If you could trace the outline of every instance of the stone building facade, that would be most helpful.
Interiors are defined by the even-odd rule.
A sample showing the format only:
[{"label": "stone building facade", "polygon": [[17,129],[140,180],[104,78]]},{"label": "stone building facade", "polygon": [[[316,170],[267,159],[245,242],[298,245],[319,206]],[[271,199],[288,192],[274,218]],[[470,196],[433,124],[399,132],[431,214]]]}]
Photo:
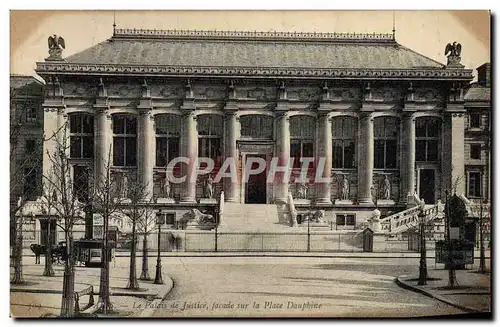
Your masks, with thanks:
[{"label": "stone building facade", "polygon": [[[113,177],[121,181],[121,192],[128,186],[130,177],[135,174],[153,196],[155,208],[181,215],[195,206],[214,213],[220,193],[224,190],[225,202],[274,204],[286,203],[290,191],[298,206],[320,208],[330,213],[352,213],[356,217],[348,224],[359,225],[376,206],[385,216],[413,205],[413,193],[430,205],[443,198],[446,190],[475,196],[489,189],[488,117],[490,110],[485,81],[489,79],[489,65],[479,68],[480,81],[472,86],[473,72],[460,65],[460,54],[451,54],[446,65],[432,60],[397,43],[393,34],[297,33],[259,32],[127,30],[117,28],[111,38],[79,53],[66,57],[62,57],[62,49],[55,49],[44,62],[38,62],[36,71],[47,83],[44,104],[44,132],[49,135],[69,121],[68,133],[71,140],[72,179],[85,201],[92,173],[99,177],[105,168],[103,158],[111,158]],[[237,179],[224,178],[214,183],[212,201],[204,194],[208,175],[201,175],[194,181],[189,181],[193,170],[175,166],[171,174],[189,177],[184,183],[165,186],[167,164],[179,156],[191,158],[208,157],[215,161],[214,178],[226,158],[235,158]],[[307,182],[299,182],[300,166],[292,166],[290,180],[284,180],[281,173],[267,184],[265,176],[273,157],[280,165],[290,158],[312,158]],[[264,172],[243,180],[248,158],[263,158],[268,166]],[[313,179],[317,171],[332,182],[318,183]],[[44,157],[43,172],[48,173],[51,163]],[[44,151],[54,150],[54,143],[46,142]],[[477,114],[481,128],[477,131]],[[479,187],[477,171],[481,171]]]}]

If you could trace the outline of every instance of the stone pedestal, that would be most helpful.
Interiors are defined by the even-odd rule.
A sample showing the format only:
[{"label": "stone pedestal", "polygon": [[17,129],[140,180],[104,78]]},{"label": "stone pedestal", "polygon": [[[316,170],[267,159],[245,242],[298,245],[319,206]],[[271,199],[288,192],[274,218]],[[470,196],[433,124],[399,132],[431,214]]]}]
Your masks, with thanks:
[{"label": "stone pedestal", "polygon": [[390,200],[377,200],[377,205],[384,206],[390,206],[395,204],[395,202],[396,201],[388,199]]},{"label": "stone pedestal", "polygon": [[352,200],[335,200],[335,205],[351,205],[353,204]]},{"label": "stone pedestal", "polygon": [[311,200],[309,199],[295,199],[293,200],[295,205],[309,205],[311,204]]},{"label": "stone pedestal", "polygon": [[157,198],[156,203],[165,204],[174,204],[175,202],[175,200],[171,198]]},{"label": "stone pedestal", "polygon": [[217,200],[212,198],[201,198],[199,201],[200,204],[217,204]]}]

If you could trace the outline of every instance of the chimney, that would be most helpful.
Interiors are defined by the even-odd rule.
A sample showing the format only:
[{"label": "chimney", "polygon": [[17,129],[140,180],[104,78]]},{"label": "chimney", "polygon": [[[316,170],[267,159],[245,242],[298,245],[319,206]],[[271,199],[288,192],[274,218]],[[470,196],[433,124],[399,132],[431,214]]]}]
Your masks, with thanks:
[{"label": "chimney", "polygon": [[478,84],[482,86],[485,86],[490,87],[491,85],[491,64],[489,63],[485,63],[477,68],[478,76]]}]

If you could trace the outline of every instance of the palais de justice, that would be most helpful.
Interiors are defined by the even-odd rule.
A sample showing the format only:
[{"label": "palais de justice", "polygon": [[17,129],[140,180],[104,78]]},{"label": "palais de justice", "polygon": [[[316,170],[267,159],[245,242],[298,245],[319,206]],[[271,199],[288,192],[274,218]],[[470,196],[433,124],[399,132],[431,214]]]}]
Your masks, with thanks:
[{"label": "palais de justice", "polygon": [[[251,224],[252,217],[241,212],[255,207],[255,215],[266,214],[268,220],[289,229],[292,224],[288,205],[292,200],[298,213],[308,210],[322,210],[322,219],[341,228],[358,228],[378,209],[382,218],[410,208],[422,199],[428,206],[444,200],[445,191],[463,195],[469,199],[489,198],[489,95],[490,65],[478,67],[478,83],[472,83],[474,71],[461,65],[461,46],[451,40],[442,64],[399,44],[393,34],[253,32],[115,29],[111,38],[83,51],[66,57],[61,45],[53,44],[45,61],[37,63],[36,73],[46,81],[44,103],[44,135],[50,135],[66,126],[71,148],[72,179],[81,202],[87,201],[93,173],[100,177],[106,167],[104,158],[111,158],[111,174],[119,184],[115,196],[125,198],[133,176],[146,185],[154,200],[151,206],[171,215],[167,224],[172,224],[193,208],[213,214],[220,209],[221,192],[226,203],[221,224],[234,227]],[[173,174],[188,174],[188,180],[180,185],[166,181],[166,165],[179,156],[191,158],[208,157],[214,160],[215,168],[211,175],[200,175],[195,182],[189,182],[190,171],[174,168]],[[275,157],[296,159],[288,182],[279,178],[266,182],[266,170],[243,181],[246,160],[252,157],[263,158],[268,163]],[[331,177],[331,183],[314,183],[315,163],[310,166],[309,182],[299,182],[299,158],[325,158],[323,176]],[[236,158],[237,179],[224,178],[218,184],[212,180],[227,157]],[[275,213],[247,204],[258,204],[279,207]],[[50,141],[44,143],[44,153],[54,151],[57,143]],[[50,174],[51,162],[44,154],[43,173]],[[66,40],[67,48],[76,40]]]}]

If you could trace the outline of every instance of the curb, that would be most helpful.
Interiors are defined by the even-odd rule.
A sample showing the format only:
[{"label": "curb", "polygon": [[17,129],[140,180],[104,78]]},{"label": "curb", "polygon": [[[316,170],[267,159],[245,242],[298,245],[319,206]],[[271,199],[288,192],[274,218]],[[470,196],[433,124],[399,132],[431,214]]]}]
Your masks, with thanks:
[{"label": "curb", "polygon": [[140,318],[144,318],[151,317],[158,308],[161,302],[166,298],[173,288],[174,284],[173,280],[170,278],[171,277],[167,275],[163,277],[163,278],[165,286],[158,293],[154,300],[150,303],[148,303],[146,308],[135,317]]},{"label": "curb", "polygon": [[480,313],[484,312],[473,308],[461,305],[446,298],[442,296],[426,290],[422,288],[411,285],[402,279],[410,276],[405,275],[401,275],[395,279],[397,285],[405,289],[419,293],[438,300],[442,302],[455,307],[461,310],[465,311],[469,313]]}]

